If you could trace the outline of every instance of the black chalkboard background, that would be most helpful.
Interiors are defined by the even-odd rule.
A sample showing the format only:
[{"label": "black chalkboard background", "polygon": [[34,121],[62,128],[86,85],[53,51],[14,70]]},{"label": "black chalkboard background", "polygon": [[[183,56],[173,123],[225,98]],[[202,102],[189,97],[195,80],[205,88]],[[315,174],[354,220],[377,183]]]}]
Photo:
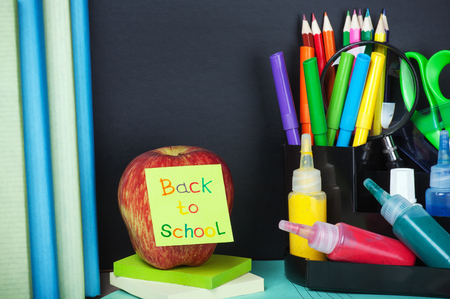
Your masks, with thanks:
[{"label": "black chalkboard background", "polygon": [[[417,51],[428,57],[440,50],[450,50],[450,19],[448,15],[450,4],[447,0],[433,1],[342,1],[260,0],[196,1],[90,0],[90,20],[97,190],[100,268],[111,269],[113,262],[134,253],[117,205],[117,187],[122,172],[133,158],[146,151],[169,145],[195,145],[214,151],[225,159],[231,170],[235,185],[235,204],[231,217],[235,242],[217,245],[216,253],[235,255],[259,259],[283,259],[288,236],[277,228],[278,221],[286,218],[286,199],[284,195],[283,160],[282,144],[287,142],[282,126],[269,58],[274,53],[283,50],[296,106],[299,98],[299,48],[302,44],[301,35],[301,20],[304,13],[310,23],[313,12],[322,28],[323,13],[327,12],[335,32],[337,50],[342,46],[342,31],[346,11],[360,8],[364,11],[369,8],[374,26],[378,23],[379,14],[385,7],[390,29],[390,43],[402,51]],[[450,95],[448,81],[441,83],[444,95]]]}]

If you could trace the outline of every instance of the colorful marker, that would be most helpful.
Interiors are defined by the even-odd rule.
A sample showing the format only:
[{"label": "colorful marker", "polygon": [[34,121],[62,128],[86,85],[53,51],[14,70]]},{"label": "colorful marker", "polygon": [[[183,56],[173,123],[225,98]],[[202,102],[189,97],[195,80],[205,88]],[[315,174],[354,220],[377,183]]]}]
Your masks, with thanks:
[{"label": "colorful marker", "polygon": [[349,146],[352,133],[354,130],[360,105],[365,83],[370,62],[370,56],[363,53],[357,55],[355,60],[353,72],[354,76],[350,83],[341,118],[339,134],[336,146],[342,146],[346,147]]},{"label": "colorful marker", "polygon": [[313,132],[315,145],[320,146],[327,146],[327,140],[326,135],[327,129],[325,113],[323,103],[323,99],[318,68],[317,60],[316,56],[307,60],[303,62],[304,70],[306,87],[307,91],[310,116],[312,132]]},{"label": "colorful marker", "polygon": [[357,118],[355,135],[353,145],[355,147],[366,143],[368,136],[370,130],[372,126],[374,115],[374,110],[376,101],[376,97],[379,89],[381,74],[383,71],[383,66],[385,63],[385,55],[381,54],[377,52],[373,52],[371,56],[371,61],[363,94]]},{"label": "colorful marker", "polygon": [[279,52],[270,56],[270,60],[272,68],[275,85],[282,119],[283,127],[286,132],[288,143],[290,145],[300,145],[300,136],[298,130],[298,121],[292,95],[283,52]]},{"label": "colorful marker", "polygon": [[[376,99],[373,121],[373,125],[371,135],[379,135],[382,133],[381,118],[381,112],[384,99],[386,64],[384,62],[380,80],[381,80],[378,93]],[[380,14],[379,20],[376,28],[374,40],[378,42],[385,43],[386,39],[386,34],[383,21],[382,14]],[[384,55],[385,57],[387,54],[387,47],[380,45],[376,44],[374,47],[374,51]]]},{"label": "colorful marker", "polygon": [[332,91],[330,103],[326,116],[327,126],[327,142],[328,146],[333,146],[335,141],[336,133],[339,128],[339,126],[343,109],[344,103],[346,97],[349,84],[349,81],[352,70],[354,59],[354,57],[351,53],[343,52],[340,57],[340,59],[337,71],[335,83]]}]

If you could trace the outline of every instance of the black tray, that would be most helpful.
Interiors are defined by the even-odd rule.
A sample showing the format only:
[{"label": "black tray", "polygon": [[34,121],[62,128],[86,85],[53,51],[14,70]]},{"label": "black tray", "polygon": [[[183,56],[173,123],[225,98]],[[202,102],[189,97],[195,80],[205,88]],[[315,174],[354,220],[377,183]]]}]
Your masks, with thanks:
[{"label": "black tray", "polygon": [[[357,147],[329,147],[313,146],[313,153],[315,168],[321,170],[322,180],[322,189],[327,195],[327,222],[334,223],[342,222],[383,235],[396,238],[392,231],[392,227],[380,214],[381,206],[361,183],[367,178],[371,178],[385,190],[389,192],[390,172],[386,165],[386,158],[381,150],[381,144],[380,140],[374,140],[363,146]],[[418,258],[415,267],[362,264],[327,261],[311,261],[290,254],[287,248],[284,262],[286,278],[292,282],[312,289],[336,291],[439,297],[450,297],[450,269],[445,269],[426,267]],[[292,172],[299,167],[301,146],[284,145],[284,166],[285,198],[292,189]],[[425,172],[406,156],[399,155],[406,166],[415,170],[415,189],[417,202],[425,206],[425,192],[429,185],[429,174]],[[434,217],[446,230],[450,232],[450,217]]]}]

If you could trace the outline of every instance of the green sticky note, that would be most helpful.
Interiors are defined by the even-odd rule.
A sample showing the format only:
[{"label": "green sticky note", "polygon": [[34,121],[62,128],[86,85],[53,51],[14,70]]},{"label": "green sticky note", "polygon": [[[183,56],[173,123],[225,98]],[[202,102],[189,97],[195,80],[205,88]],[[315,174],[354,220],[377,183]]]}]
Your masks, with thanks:
[{"label": "green sticky note", "polygon": [[145,173],[150,207],[153,224],[156,246],[165,246],[214,243],[233,242],[233,237],[226,197],[221,165],[215,164],[211,165],[203,165],[151,168],[145,169]]},{"label": "green sticky note", "polygon": [[224,255],[213,254],[205,263],[198,267],[180,266],[167,270],[158,269],[148,264],[136,254],[114,262],[114,275],[119,276],[143,280],[163,282],[196,287],[208,289],[212,289],[224,284],[235,279],[244,274],[248,273],[251,269],[252,262],[250,258],[237,257]]}]

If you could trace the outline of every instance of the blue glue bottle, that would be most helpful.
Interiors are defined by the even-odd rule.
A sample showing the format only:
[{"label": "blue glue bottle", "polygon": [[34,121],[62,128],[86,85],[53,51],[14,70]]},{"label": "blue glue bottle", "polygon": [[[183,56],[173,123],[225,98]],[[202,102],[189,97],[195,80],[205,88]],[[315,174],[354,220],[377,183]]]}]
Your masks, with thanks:
[{"label": "blue glue bottle", "polygon": [[439,268],[446,268],[450,269],[450,235],[435,219],[426,212],[421,205],[413,204],[400,195],[390,195],[370,179],[366,179],[363,184],[377,200],[382,206],[381,213],[386,220],[393,226],[393,231],[396,237],[401,241],[423,261],[427,266]]},{"label": "blue glue bottle", "polygon": [[450,163],[449,140],[449,132],[443,129],[440,133],[440,139],[438,157],[438,163],[431,167],[430,180],[430,188],[426,190],[425,196],[426,204],[426,211],[433,216],[450,216]]}]

